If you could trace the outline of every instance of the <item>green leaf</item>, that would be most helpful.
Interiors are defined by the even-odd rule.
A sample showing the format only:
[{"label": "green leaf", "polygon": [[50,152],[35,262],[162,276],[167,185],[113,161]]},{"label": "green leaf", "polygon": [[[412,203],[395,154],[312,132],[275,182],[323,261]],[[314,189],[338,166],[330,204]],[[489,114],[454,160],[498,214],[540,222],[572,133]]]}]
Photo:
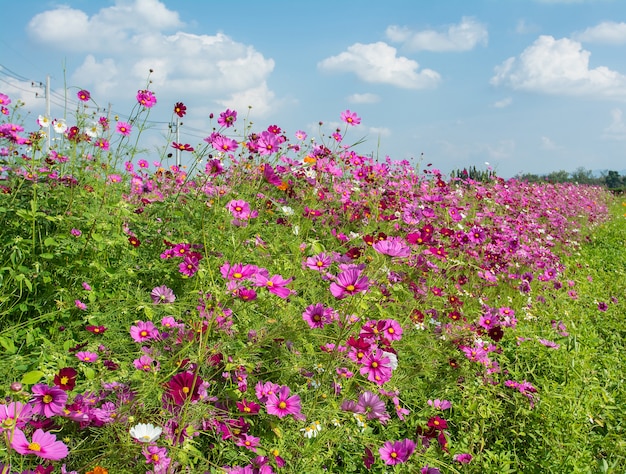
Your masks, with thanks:
[{"label": "green leaf", "polygon": [[41,257],[41,258],[45,259],[50,260],[54,258],[54,254],[50,253],[44,253],[40,255]]},{"label": "green leaf", "polygon": [[7,352],[11,354],[15,354],[17,351],[12,339],[0,336],[0,344]]},{"label": "green leaf", "polygon": [[34,384],[40,380],[44,375],[44,372],[37,370],[36,370],[25,373],[22,377],[21,383],[26,385],[30,385]]},{"label": "green leaf", "polygon": [[44,241],[44,246],[49,247],[53,246],[57,246],[58,244],[55,239],[51,237],[47,237]]},{"label": "green leaf", "polygon": [[93,380],[95,376],[95,371],[90,367],[85,367],[83,371],[84,371],[85,377],[89,380]]}]

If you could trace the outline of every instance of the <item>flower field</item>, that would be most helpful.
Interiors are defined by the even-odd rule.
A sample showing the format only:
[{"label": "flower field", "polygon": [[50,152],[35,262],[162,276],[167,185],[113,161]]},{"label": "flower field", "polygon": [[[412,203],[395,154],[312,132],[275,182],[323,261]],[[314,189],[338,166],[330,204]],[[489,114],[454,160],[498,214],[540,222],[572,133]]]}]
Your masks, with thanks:
[{"label": "flower field", "polygon": [[160,104],[157,91],[138,90],[136,106],[125,119],[98,115],[89,90],[74,90],[80,106],[65,119],[55,117],[21,118],[22,105],[0,93],[0,231],[3,243],[0,294],[0,473],[400,473],[617,472],[626,460],[623,372],[624,222],[615,199],[601,187],[528,183],[494,177],[486,182],[447,177],[432,166],[358,155],[347,137],[362,119],[350,109],[338,114],[344,125],[333,133],[312,139],[302,130],[289,137],[277,124],[256,131],[233,110],[216,111],[204,142],[188,144],[167,135],[158,151],[142,147],[150,112],[157,107],[171,108],[173,120],[184,116],[190,104]]}]

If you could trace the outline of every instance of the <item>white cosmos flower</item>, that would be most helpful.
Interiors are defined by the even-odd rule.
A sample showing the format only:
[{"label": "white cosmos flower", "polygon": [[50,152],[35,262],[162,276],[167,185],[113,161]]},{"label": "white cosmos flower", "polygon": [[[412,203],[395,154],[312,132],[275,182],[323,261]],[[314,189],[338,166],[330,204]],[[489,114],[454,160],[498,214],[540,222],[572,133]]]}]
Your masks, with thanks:
[{"label": "white cosmos flower", "polygon": [[149,424],[140,423],[130,428],[129,432],[132,437],[139,441],[143,443],[148,443],[156,441],[160,436],[162,432],[162,428],[149,423]]},{"label": "white cosmos flower", "polygon": [[65,120],[61,119],[54,119],[52,123],[55,132],[60,134],[64,133],[67,129],[68,128],[66,123]]},{"label": "white cosmos flower", "polygon": [[85,132],[88,136],[92,138],[96,138],[100,136],[103,132],[103,128],[101,124],[97,122],[92,122],[87,128],[86,126]]},{"label": "white cosmos flower", "polygon": [[37,121],[38,125],[43,128],[47,128],[49,127],[51,123],[50,118],[43,115],[39,115]]}]

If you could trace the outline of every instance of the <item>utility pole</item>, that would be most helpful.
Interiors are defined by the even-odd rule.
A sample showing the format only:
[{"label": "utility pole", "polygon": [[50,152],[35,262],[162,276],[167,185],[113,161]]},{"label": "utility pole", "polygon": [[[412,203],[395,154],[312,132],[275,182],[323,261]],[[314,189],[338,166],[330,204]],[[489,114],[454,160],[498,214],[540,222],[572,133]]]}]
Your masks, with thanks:
[{"label": "utility pole", "polygon": [[[46,117],[50,120],[51,109],[50,100],[50,77],[48,74],[46,77],[46,87],[45,91],[46,107]],[[49,129],[47,134],[46,152],[50,151],[51,143],[51,134]],[[48,128],[51,129],[51,123]]]},{"label": "utility pole", "polygon": [[[46,77],[45,89],[43,84],[40,81],[39,83],[31,82],[31,87],[44,88],[45,108],[45,117],[49,120],[51,120],[50,113],[51,113],[50,90],[50,77],[48,74]],[[46,133],[46,152],[50,151],[51,145],[51,130],[52,126],[50,124]],[[39,93],[37,91],[34,96],[37,98],[41,98]]]},{"label": "utility pole", "polygon": [[[170,128],[174,128],[175,129],[176,143],[180,143],[180,127],[182,124],[180,121],[179,117],[176,117],[176,121],[174,122],[169,124]],[[181,150],[178,148],[176,148],[176,166],[179,167],[180,165],[180,156]]]}]

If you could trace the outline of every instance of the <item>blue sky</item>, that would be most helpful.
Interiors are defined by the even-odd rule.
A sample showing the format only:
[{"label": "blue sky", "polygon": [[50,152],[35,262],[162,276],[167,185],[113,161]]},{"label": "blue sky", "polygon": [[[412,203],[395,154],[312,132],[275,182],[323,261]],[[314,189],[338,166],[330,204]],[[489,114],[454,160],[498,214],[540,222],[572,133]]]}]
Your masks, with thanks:
[{"label": "blue sky", "polygon": [[367,138],[357,149],[361,153],[431,164],[444,172],[470,166],[485,168],[486,161],[504,178],[520,173],[546,173],[560,169],[626,170],[626,2],[619,0],[404,0],[341,2],[170,0],[64,0],[23,0],[3,5],[3,26],[0,32],[0,91],[25,102],[34,117],[43,111],[45,101],[36,97],[31,81],[43,81],[50,74],[53,93],[51,116],[62,116],[64,81],[73,93],[80,88],[89,89],[97,103],[123,116],[131,110],[137,89],[144,89],[150,67],[158,104],[151,113],[155,132],[166,130],[174,102],[183,101],[189,109],[180,130],[181,141],[196,145],[211,132],[207,115],[230,108],[250,117],[257,132],[275,123],[291,137],[299,128],[319,139],[321,133],[328,135],[341,125],[340,113],[348,108],[363,118],[360,126],[349,129],[345,143]]}]

